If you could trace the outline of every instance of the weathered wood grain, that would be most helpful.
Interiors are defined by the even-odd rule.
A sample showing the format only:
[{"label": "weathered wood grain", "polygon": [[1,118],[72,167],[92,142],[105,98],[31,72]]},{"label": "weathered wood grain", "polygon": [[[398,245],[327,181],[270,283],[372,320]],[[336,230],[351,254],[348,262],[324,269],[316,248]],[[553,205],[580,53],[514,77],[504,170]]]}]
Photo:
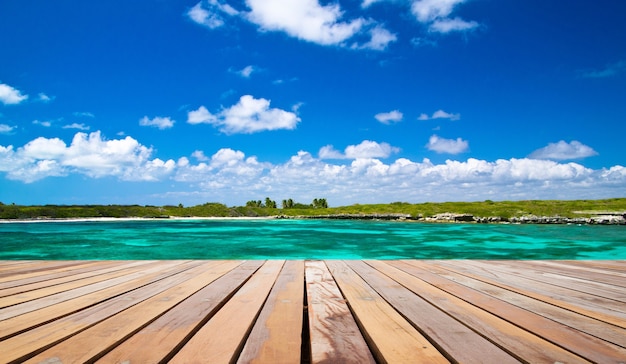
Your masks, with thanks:
[{"label": "weathered wood grain", "polygon": [[311,358],[311,363],[375,363],[374,359],[345,300],[324,261],[307,261],[305,266],[308,308]]},{"label": "weathered wood grain", "polygon": [[284,266],[247,340],[243,350],[238,359],[238,363],[300,363],[301,358],[304,288],[304,261],[287,261]]},{"label": "weathered wood grain", "polygon": [[398,261],[208,261],[182,260],[178,261],[0,261],[0,362],[15,363],[30,362],[173,363],[276,363],[473,362],[502,364],[518,362],[541,363],[625,363],[626,353],[626,261],[484,261],[468,260]]},{"label": "weathered wood grain", "polygon": [[445,363],[449,362],[441,352],[410,324],[360,277],[343,262],[337,261],[328,261],[327,265],[346,299],[376,358],[379,362],[396,363],[422,362],[433,363]]},{"label": "weathered wood grain", "polygon": [[476,333],[458,321],[449,316],[446,312],[439,310],[428,302],[393,280],[393,276],[387,276],[362,261],[351,261],[347,264],[415,327],[432,342],[449,358],[465,363],[492,363],[496,364],[519,363],[519,361],[491,342]]},{"label": "weathered wood grain", "polygon": [[53,360],[58,360],[63,363],[72,363],[87,362],[99,357],[104,353],[148,324],[156,317],[160,316],[165,312],[170,309],[227,272],[235,268],[241,262],[235,261],[218,262],[208,262],[179,274],[183,280],[170,288],[110,317],[103,321],[71,337],[59,344],[39,354],[26,362],[39,363]]},{"label": "weathered wood grain", "polygon": [[100,359],[98,363],[155,363],[168,359],[201,327],[216,313],[263,263],[263,261],[248,261],[243,263],[205,287],[157,319],[122,343]]},{"label": "weathered wood grain", "polygon": [[171,364],[182,363],[189,364],[196,363],[200,364],[205,363],[230,363],[236,359],[248,333],[251,329],[259,312],[282,268],[284,261],[267,261],[240,289],[182,348],[171,360]]}]

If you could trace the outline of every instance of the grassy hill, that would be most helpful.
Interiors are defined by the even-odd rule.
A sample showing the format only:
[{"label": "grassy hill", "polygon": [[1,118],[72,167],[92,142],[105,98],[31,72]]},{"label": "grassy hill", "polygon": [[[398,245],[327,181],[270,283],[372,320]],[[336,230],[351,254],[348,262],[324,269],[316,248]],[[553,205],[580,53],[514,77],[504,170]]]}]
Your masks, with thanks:
[{"label": "grassy hill", "polygon": [[145,217],[149,218],[184,217],[222,217],[289,216],[353,215],[392,214],[404,214],[413,217],[428,217],[442,213],[469,214],[482,217],[496,216],[506,218],[534,215],[539,216],[558,216],[571,218],[585,217],[612,212],[623,215],[626,211],[626,197],[598,200],[544,200],[461,202],[427,203],[414,204],[402,202],[396,202],[388,204],[356,204],[348,206],[322,208],[299,204],[294,208],[275,208],[244,206],[229,207],[220,203],[207,203],[190,207],[178,206],[102,205],[52,205],[34,206],[8,205],[0,203],[0,219],[69,218],[108,217]]}]

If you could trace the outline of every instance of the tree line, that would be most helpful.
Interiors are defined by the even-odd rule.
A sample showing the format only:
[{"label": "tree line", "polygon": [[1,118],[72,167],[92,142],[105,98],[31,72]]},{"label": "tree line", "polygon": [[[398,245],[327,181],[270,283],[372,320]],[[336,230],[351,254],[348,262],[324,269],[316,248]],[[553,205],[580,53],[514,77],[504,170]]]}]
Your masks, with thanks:
[{"label": "tree line", "polygon": [[[328,208],[328,204],[326,198],[315,198],[311,204],[305,204],[297,202],[290,198],[288,199],[283,199],[281,205],[282,209],[298,209],[321,208]],[[251,200],[246,203],[246,207],[269,208],[277,208],[277,203],[273,200],[266,196],[265,201],[259,200]]]}]

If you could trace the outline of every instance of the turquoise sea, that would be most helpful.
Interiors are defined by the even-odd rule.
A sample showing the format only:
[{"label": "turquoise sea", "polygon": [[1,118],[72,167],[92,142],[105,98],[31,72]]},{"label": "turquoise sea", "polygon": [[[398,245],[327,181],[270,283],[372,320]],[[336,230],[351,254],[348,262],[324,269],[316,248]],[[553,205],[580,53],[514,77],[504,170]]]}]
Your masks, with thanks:
[{"label": "turquoise sea", "polygon": [[86,259],[92,260],[127,259],[538,259],[626,259],[626,226],[464,224],[436,224],[404,222],[314,220],[246,220],[232,219],[212,220],[164,220],[41,222],[0,223],[0,260],[28,259],[57,260]]}]

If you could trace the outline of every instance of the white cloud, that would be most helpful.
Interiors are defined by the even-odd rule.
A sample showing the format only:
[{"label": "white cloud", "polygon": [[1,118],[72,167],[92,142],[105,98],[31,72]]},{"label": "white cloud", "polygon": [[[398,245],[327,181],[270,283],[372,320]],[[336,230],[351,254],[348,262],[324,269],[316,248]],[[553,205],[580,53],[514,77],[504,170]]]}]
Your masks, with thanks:
[{"label": "white cloud", "polygon": [[12,132],[16,129],[16,127],[5,124],[0,124],[0,134],[8,134]]},{"label": "white cloud", "polygon": [[374,144],[366,141],[353,148],[355,160],[327,162],[302,150],[282,163],[261,162],[254,156],[246,156],[243,151],[224,148],[207,157],[194,151],[197,160],[193,163],[184,156],[177,161],[151,159],[152,150],[130,137],[117,140],[104,140],[98,131],[90,134],[77,133],[69,146],[58,138],[38,138],[17,149],[12,146],[0,146],[0,172],[4,172],[9,179],[32,182],[48,177],[81,174],[94,178],[110,176],[123,180],[144,181],[169,181],[181,182],[192,188],[184,193],[195,196],[201,195],[228,204],[242,204],[249,199],[269,196],[274,199],[292,198],[304,202],[321,197],[327,198],[331,205],[341,205],[398,201],[416,202],[431,201],[466,201],[492,199],[507,200],[534,199],[590,199],[622,196],[626,183],[626,167],[620,165],[594,170],[578,164],[526,158],[505,160],[488,161],[471,158],[464,161],[449,160],[437,165],[426,159],[417,162],[402,157],[386,163],[375,157],[371,157]]},{"label": "white cloud", "polygon": [[83,123],[73,123],[71,124],[65,125],[61,128],[66,129],[76,129],[85,131],[90,129],[91,128]]},{"label": "white cloud", "polygon": [[299,201],[308,201],[320,196],[327,198],[332,205],[340,205],[397,201],[419,202],[424,201],[460,201],[494,199],[589,198],[606,198],[620,193],[626,184],[626,167],[614,166],[609,169],[593,170],[574,163],[562,164],[551,161],[527,159],[499,160],[492,162],[470,158],[466,161],[447,161],[442,164],[434,164],[428,159],[418,162],[400,158],[388,164],[374,158],[358,158],[347,164],[327,163],[305,151],[300,151],[284,163],[277,164],[261,163],[251,157],[245,158],[242,152],[229,150],[216,153],[230,155],[231,165],[222,163],[222,167],[212,164],[186,165],[178,170],[175,178],[185,182],[197,181],[197,187],[203,191],[210,191],[213,196],[222,196],[230,204],[244,203],[246,199],[262,196],[271,196],[276,199],[293,198]]},{"label": "white cloud", "polygon": [[345,155],[341,152],[336,150],[332,145],[326,145],[319,150],[318,155],[320,159],[345,159]]},{"label": "white cloud", "polygon": [[443,118],[453,120],[453,121],[461,119],[460,118],[460,114],[456,113],[457,114],[448,113],[442,110],[437,110],[437,111],[433,113],[432,118],[434,119],[438,119]]},{"label": "white cloud", "polygon": [[367,49],[381,51],[386,49],[389,43],[397,41],[397,36],[388,30],[383,27],[379,25],[373,28],[369,32],[370,36],[370,40],[363,44],[356,44],[351,48],[358,49]]},{"label": "white cloud", "polygon": [[433,32],[444,33],[449,33],[455,31],[467,31],[472,30],[478,27],[480,25],[474,21],[466,21],[459,18],[455,18],[453,19],[445,19],[437,20],[430,25],[429,31]]},{"label": "white cloud", "polygon": [[93,113],[87,112],[74,112],[73,115],[77,117],[82,117],[95,118],[95,115]]},{"label": "white cloud", "polygon": [[373,4],[382,0],[363,0],[361,6],[363,8],[367,8]]},{"label": "white cloud", "polygon": [[241,70],[237,72],[239,75],[245,78],[249,78],[254,71],[256,70],[254,66],[250,65],[248,65]]},{"label": "white cloud", "polygon": [[432,115],[433,116],[428,116],[427,114],[423,113],[418,117],[418,120],[427,121],[425,120],[438,119],[448,119],[453,121],[460,120],[461,115],[458,113],[449,113],[444,111],[440,109],[440,110],[435,111]]},{"label": "white cloud", "polygon": [[45,103],[50,102],[55,99],[53,98],[55,97],[51,97],[47,95],[44,93],[39,93],[38,96],[38,100]]},{"label": "white cloud", "polygon": [[218,127],[220,131],[226,134],[237,134],[241,133],[248,134],[264,131],[284,129],[290,130],[295,128],[300,120],[296,113],[283,110],[276,108],[270,108],[270,101],[262,98],[256,99],[250,95],[245,95],[240,98],[238,103],[228,108],[224,109],[215,115],[211,114],[203,105],[197,110],[188,113],[188,122],[192,124],[207,123]]},{"label": "white cloud", "polygon": [[192,153],[192,157],[196,158],[199,161],[208,161],[209,159],[204,153],[204,152],[200,150],[197,150]]},{"label": "white cloud", "polygon": [[172,128],[174,125],[175,121],[173,120],[169,117],[156,117],[152,119],[150,119],[146,116],[145,116],[138,122],[142,126],[151,126],[156,127],[161,130]]},{"label": "white cloud", "polygon": [[227,4],[223,4],[216,0],[209,0],[199,2],[187,12],[189,18],[196,23],[211,29],[219,28],[225,24],[223,17],[224,14],[231,16],[239,14],[239,12]]},{"label": "white cloud", "polygon": [[393,110],[393,111],[376,114],[375,117],[378,121],[384,124],[389,124],[393,122],[398,122],[402,120],[403,116],[403,114],[398,110]]},{"label": "white cloud", "polygon": [[455,139],[447,139],[441,138],[436,135],[432,135],[429,139],[427,146],[428,149],[437,153],[454,154],[459,154],[467,151],[469,146],[468,142],[460,138]]},{"label": "white cloud", "polygon": [[453,18],[449,18],[457,5],[465,2],[465,0],[413,0],[411,8],[412,12],[419,22],[429,25],[429,32],[448,33],[454,31],[467,31],[472,30],[479,26],[478,22],[472,21],[466,21],[458,17]]},{"label": "white cloud", "polygon": [[448,17],[452,12],[455,6],[466,1],[464,0],[417,0],[412,2],[412,11],[419,22],[431,22],[437,19]]},{"label": "white cloud", "polygon": [[338,45],[350,38],[360,31],[366,22],[362,17],[345,22],[342,22],[343,13],[338,4],[321,5],[317,0],[246,0],[247,5],[252,9],[246,16],[250,21],[260,26],[263,30],[274,31],[283,31],[293,37],[324,45]]},{"label": "white cloud", "polygon": [[45,127],[50,127],[52,126],[52,122],[51,121],[47,121],[33,120],[32,124],[39,125]]},{"label": "white cloud", "polygon": [[415,37],[411,39],[411,44],[412,44],[417,47],[428,46],[435,46],[438,44],[435,40],[423,37]]},{"label": "white cloud", "polygon": [[[206,0],[198,3],[187,12],[187,16],[194,22],[212,29],[224,26],[227,18],[235,16],[258,26],[260,31],[276,31],[283,32],[294,38],[322,45],[328,45],[382,51],[392,42],[397,41],[397,36],[370,18],[357,17],[345,18],[345,13],[337,2],[323,5],[317,0],[246,0],[247,11],[240,11],[217,0]],[[368,42],[353,42],[349,45],[348,40],[356,37],[360,38],[369,37]],[[375,1],[369,1],[363,2],[362,7],[367,7]]]},{"label": "white cloud", "polygon": [[102,138],[100,131],[89,134],[77,133],[68,147],[61,139],[55,138],[51,139],[40,137],[15,150],[11,147],[0,147],[0,171],[7,173],[7,178],[28,183],[52,176],[63,176],[73,173],[83,174],[93,178],[113,176],[123,180],[136,181],[155,181],[171,173],[176,165],[172,160],[165,162],[159,159],[149,159],[152,150],[138,143],[135,139],[128,137],[118,140],[106,140]]},{"label": "white cloud", "polygon": [[209,112],[204,106],[200,106],[197,110],[188,112],[188,118],[187,122],[191,124],[209,123],[213,123],[217,121],[217,117]]},{"label": "white cloud", "polygon": [[538,159],[567,160],[580,159],[597,155],[598,153],[590,147],[583,144],[577,141],[572,141],[568,143],[562,140],[556,143],[550,143],[545,147],[536,150],[529,155],[529,158]]},{"label": "white cloud", "polygon": [[397,153],[401,150],[397,147],[393,147],[387,143],[378,143],[373,141],[365,140],[357,145],[350,145],[346,147],[343,153],[338,151],[331,145],[324,146],[319,150],[318,155],[320,159],[356,159],[379,158],[388,158],[392,153]]},{"label": "white cloud", "polygon": [[18,104],[27,99],[28,99],[28,95],[24,95],[18,90],[6,84],[2,83],[0,86],[0,102],[6,105],[14,104]]}]

